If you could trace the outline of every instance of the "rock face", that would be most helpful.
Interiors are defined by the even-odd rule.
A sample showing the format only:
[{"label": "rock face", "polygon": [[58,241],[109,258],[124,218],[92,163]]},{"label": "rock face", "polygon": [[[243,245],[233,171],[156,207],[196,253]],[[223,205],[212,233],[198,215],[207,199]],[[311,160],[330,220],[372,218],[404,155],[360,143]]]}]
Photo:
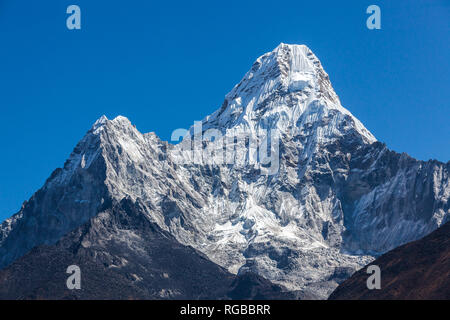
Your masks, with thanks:
[{"label": "rock face", "polygon": [[439,299],[450,300],[450,221],[443,226],[422,239],[406,244],[386,253],[371,263],[380,267],[381,273],[381,290],[368,290],[366,283],[368,276],[366,267],[357,272],[349,279],[344,282],[331,294],[330,299],[336,300],[379,299],[387,300],[396,299],[420,300],[429,299],[434,300]]},{"label": "rock face", "polygon": [[[106,204],[98,215],[77,229],[69,233],[54,245],[37,247],[0,272],[0,299],[232,299],[289,299],[293,295],[285,292],[284,288],[273,284],[259,276],[248,274],[240,276],[234,275],[212,262],[208,258],[191,247],[184,246],[142,214],[142,203],[124,199],[120,203]],[[68,290],[66,283],[69,276],[66,271],[69,265],[77,265],[81,271],[81,290]],[[246,290],[242,290],[238,285],[246,280]]]},{"label": "rock face", "polygon": [[389,150],[381,143],[348,111],[342,107],[319,60],[306,46],[281,44],[274,50],[258,58],[250,70],[226,97],[221,108],[182,134],[185,138],[176,145],[161,141],[154,133],[142,134],[125,118],[120,116],[112,120],[100,118],[76,147],[63,169],[57,169],[42,188],[23,207],[19,213],[4,222],[0,228],[0,269],[5,267],[38,245],[50,245],[98,215],[105,203],[119,203],[125,198],[139,205],[140,214],[176,239],[181,244],[191,246],[233,274],[254,273],[297,292],[298,296],[326,298],[343,279],[384,252],[427,235],[449,219],[449,203],[450,189],[448,175],[450,165],[434,161],[423,162]]}]

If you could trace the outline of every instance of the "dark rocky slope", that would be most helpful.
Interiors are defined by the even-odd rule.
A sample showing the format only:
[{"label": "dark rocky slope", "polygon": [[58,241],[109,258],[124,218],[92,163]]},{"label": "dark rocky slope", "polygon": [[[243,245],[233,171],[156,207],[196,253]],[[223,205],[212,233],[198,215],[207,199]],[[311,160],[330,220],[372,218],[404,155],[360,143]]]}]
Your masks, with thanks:
[{"label": "dark rocky slope", "polygon": [[[121,203],[112,205],[90,221],[61,239],[56,245],[36,247],[30,252],[0,272],[0,299],[227,299],[269,299],[290,298],[289,293],[283,293],[283,288],[255,275],[236,276],[210,261],[202,254],[191,247],[180,244],[168,233],[162,230],[142,213],[139,202],[135,203],[125,198]],[[78,265],[81,270],[81,290],[69,290],[66,286],[66,280],[70,275],[65,273],[68,265]],[[241,282],[247,283],[244,291],[240,287]]]},{"label": "dark rocky slope", "polygon": [[340,285],[331,295],[329,299],[333,300],[352,299],[450,299],[450,221],[443,226],[422,239],[407,244],[388,252],[377,259],[369,265],[378,265],[381,270],[381,290],[367,290],[366,281],[369,276],[366,272],[368,266],[360,270]]}]

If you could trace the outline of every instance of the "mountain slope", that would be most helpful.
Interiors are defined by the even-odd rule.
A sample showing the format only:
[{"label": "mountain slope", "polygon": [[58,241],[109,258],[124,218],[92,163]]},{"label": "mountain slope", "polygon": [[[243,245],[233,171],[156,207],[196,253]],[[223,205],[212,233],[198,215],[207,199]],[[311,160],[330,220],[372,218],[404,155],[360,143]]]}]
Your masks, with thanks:
[{"label": "mountain slope", "polygon": [[183,244],[191,246],[233,274],[252,272],[305,296],[327,297],[342,280],[341,269],[347,276],[381,254],[404,243],[423,237],[448,220],[450,189],[448,175],[450,165],[434,161],[423,162],[389,150],[372,135],[350,112],[343,108],[319,60],[306,46],[280,44],[276,49],[258,58],[239,84],[226,96],[222,107],[189,130],[181,143],[174,145],[161,141],[154,133],[142,134],[125,118],[120,116],[112,120],[100,118],[77,146],[63,168],[55,171],[43,187],[27,202],[19,213],[0,226],[0,268],[5,267],[37,245],[56,243],[62,236],[79,227],[100,213],[104,203],[119,203],[125,198],[140,202],[140,214]]},{"label": "mountain slope", "polygon": [[[192,248],[181,245],[169,234],[150,221],[142,213],[141,204],[124,198],[119,204],[108,205],[94,218],[87,223],[66,235],[55,245],[37,247],[5,269],[0,271],[0,299],[207,299],[250,298],[269,299],[290,298],[289,293],[282,293],[283,289],[256,275],[250,277],[257,277],[246,288],[251,292],[242,292],[235,285],[243,280],[211,262],[204,256]],[[66,281],[69,276],[65,271],[69,265],[78,265],[81,271],[81,290],[67,290]],[[251,276],[246,274],[243,279]]]},{"label": "mountain slope", "polygon": [[344,282],[331,294],[330,299],[335,300],[358,299],[416,299],[420,300],[427,299],[450,299],[450,221],[422,239],[406,244],[386,253],[371,263],[380,267],[381,273],[381,290],[368,290],[366,284],[367,278],[366,267],[357,272],[350,278]]}]

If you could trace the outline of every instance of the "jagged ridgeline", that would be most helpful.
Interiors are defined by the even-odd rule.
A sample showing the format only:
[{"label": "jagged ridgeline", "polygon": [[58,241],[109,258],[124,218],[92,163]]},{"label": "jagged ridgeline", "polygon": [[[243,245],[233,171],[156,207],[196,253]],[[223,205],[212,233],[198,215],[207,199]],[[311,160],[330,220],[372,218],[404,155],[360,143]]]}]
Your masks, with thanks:
[{"label": "jagged ridgeline", "polygon": [[[198,298],[198,291],[189,291],[183,279],[198,279],[196,268],[169,268],[173,264],[184,264],[189,245],[195,258],[191,265],[209,270],[210,278],[224,279],[221,286],[230,287],[236,274],[244,275],[250,272],[281,286],[272,288],[261,280],[248,282],[266,292],[290,291],[298,298],[326,298],[340,282],[384,252],[427,235],[449,219],[449,163],[419,161],[390,150],[376,139],[340,102],[319,60],[307,46],[280,44],[276,49],[259,57],[245,76],[226,97],[221,108],[190,129],[181,143],[173,144],[162,141],[153,133],[142,134],[124,117],[99,119],[78,144],[62,169],[57,169],[16,215],[2,223],[0,231],[0,282],[11,287],[14,271],[27,265],[27,260],[44,261],[50,255],[65,256],[58,268],[64,269],[71,259],[83,262],[93,269],[100,267],[120,278],[117,283],[137,283],[140,290],[150,290],[152,295],[136,294],[132,297]],[[159,265],[149,265],[158,251],[150,241],[156,237],[161,245],[183,251],[178,260],[164,261]],[[160,275],[163,282],[151,282],[145,274],[146,269]],[[196,142],[196,137],[203,138],[213,131],[217,139]],[[225,296],[230,293],[210,291],[210,297]],[[267,151],[269,162],[258,152],[257,148]],[[233,152],[221,154],[231,144]]]}]

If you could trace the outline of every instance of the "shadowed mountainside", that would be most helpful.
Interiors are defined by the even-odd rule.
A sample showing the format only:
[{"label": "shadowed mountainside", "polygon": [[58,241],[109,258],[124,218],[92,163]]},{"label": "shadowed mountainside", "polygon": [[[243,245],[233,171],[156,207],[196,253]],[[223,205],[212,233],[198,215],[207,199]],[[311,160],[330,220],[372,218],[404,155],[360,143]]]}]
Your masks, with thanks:
[{"label": "shadowed mountainside", "polygon": [[340,285],[330,296],[329,300],[364,299],[443,299],[450,300],[450,222],[423,238],[399,247],[383,255],[369,265],[378,265],[381,270],[381,290],[367,290],[366,281],[369,276],[366,272],[368,266],[360,270]]},{"label": "shadowed mountainside", "polygon": [[[0,271],[0,299],[231,299],[272,299],[289,298],[291,294],[283,292],[283,288],[257,275],[248,275],[236,276],[210,261],[201,253],[191,247],[180,244],[168,233],[162,230],[140,212],[140,204],[124,198],[120,203],[105,209],[97,216],[81,227],[62,238],[57,244],[50,246],[45,245],[37,247],[5,269]],[[78,265],[81,270],[81,290],[67,290],[66,281],[70,274],[65,273],[69,265]],[[247,284],[246,290],[242,290],[239,285],[243,280]]]}]

